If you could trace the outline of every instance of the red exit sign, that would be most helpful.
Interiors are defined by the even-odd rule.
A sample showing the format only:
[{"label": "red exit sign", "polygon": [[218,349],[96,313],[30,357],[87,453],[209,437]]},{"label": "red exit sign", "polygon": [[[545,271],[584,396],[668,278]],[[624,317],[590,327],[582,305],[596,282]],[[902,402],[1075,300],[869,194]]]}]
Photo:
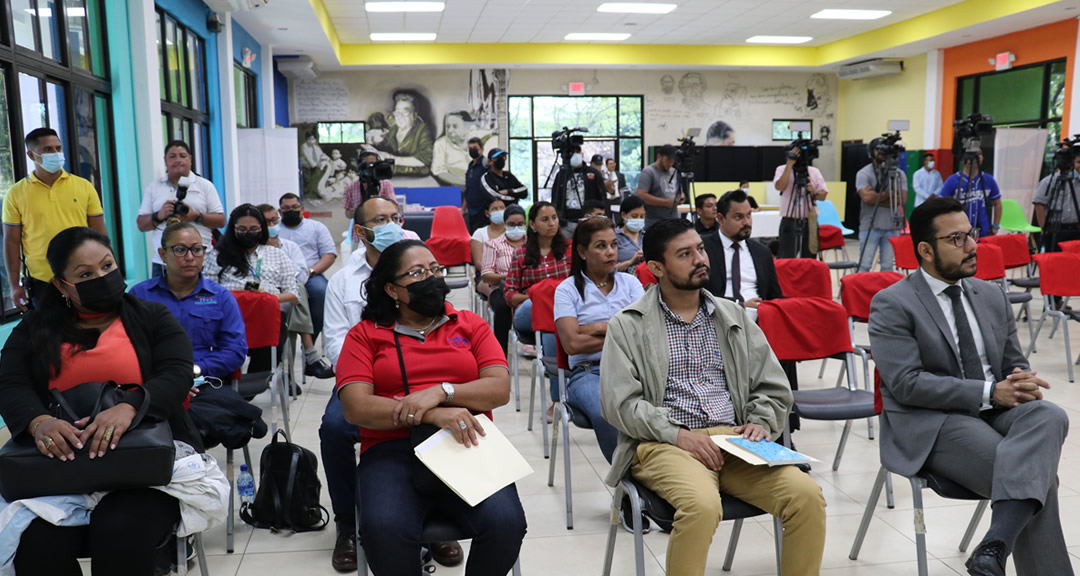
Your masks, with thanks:
[{"label": "red exit sign", "polygon": [[579,96],[584,95],[586,90],[584,82],[570,82],[568,85],[568,89],[569,95],[574,96]]},{"label": "red exit sign", "polygon": [[996,55],[994,60],[995,70],[1001,71],[1002,70],[1007,70],[1011,68],[1012,64],[1015,60],[1015,55],[1010,52],[1003,52]]}]

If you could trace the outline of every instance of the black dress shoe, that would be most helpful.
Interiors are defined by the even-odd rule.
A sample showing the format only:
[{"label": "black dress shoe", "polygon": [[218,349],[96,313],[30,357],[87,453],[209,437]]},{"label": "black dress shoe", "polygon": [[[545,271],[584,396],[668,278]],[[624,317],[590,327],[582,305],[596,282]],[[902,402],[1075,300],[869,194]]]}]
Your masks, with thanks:
[{"label": "black dress shoe", "polygon": [[339,531],[338,534],[332,557],[332,565],[335,570],[341,572],[355,572],[357,569],[357,541],[356,536],[347,531]]},{"label": "black dress shoe", "polygon": [[1005,543],[999,540],[984,541],[979,544],[965,564],[969,575],[976,576],[1006,576],[1005,566],[1007,555]]},{"label": "black dress shoe", "polygon": [[447,542],[435,542],[431,544],[431,550],[434,560],[441,565],[448,567],[456,566],[461,564],[464,558],[463,551],[459,543],[455,541]]},{"label": "black dress shoe", "polygon": [[323,360],[321,359],[317,361],[306,365],[305,368],[305,375],[321,379],[329,379],[335,377],[334,370]]}]

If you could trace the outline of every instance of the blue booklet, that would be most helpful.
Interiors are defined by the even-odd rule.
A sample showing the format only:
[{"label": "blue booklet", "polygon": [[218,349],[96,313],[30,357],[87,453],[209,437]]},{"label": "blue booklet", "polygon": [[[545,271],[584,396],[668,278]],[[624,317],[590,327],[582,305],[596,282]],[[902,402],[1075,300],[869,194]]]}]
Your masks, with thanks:
[{"label": "blue booklet", "polygon": [[713,441],[724,450],[752,464],[759,465],[777,466],[793,464],[809,463],[815,459],[787,448],[780,444],[769,440],[751,441],[738,436],[717,435],[712,437]]}]

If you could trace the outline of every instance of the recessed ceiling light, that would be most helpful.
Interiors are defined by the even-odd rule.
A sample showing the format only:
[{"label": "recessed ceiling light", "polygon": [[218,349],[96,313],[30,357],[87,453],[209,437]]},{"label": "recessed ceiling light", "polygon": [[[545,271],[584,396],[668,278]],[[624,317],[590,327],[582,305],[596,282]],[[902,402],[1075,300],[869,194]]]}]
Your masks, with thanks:
[{"label": "recessed ceiling light", "polygon": [[668,14],[677,8],[677,4],[665,3],[636,3],[609,2],[601,4],[597,9],[597,12],[614,13],[653,14]]},{"label": "recessed ceiling light", "polygon": [[365,2],[365,8],[367,12],[442,12],[445,8],[445,2],[434,2],[420,1],[416,2],[394,1],[378,1],[376,2]]},{"label": "recessed ceiling light", "polygon": [[802,44],[810,41],[814,38],[806,36],[779,36],[759,35],[751,37],[746,40],[747,43],[774,44]]},{"label": "recessed ceiling light", "polygon": [[824,9],[814,14],[810,18],[819,19],[867,20],[873,20],[882,18],[891,14],[893,12],[886,10],[870,10],[848,9]]},{"label": "recessed ceiling light", "polygon": [[289,29],[286,27],[278,27],[277,30],[280,31],[286,31]]},{"label": "recessed ceiling light", "polygon": [[628,33],[569,33],[564,38],[564,40],[573,41],[622,41],[628,39],[631,35]]},{"label": "recessed ceiling light", "polygon": [[413,42],[434,41],[437,37],[436,33],[370,33],[370,39],[375,42]]}]

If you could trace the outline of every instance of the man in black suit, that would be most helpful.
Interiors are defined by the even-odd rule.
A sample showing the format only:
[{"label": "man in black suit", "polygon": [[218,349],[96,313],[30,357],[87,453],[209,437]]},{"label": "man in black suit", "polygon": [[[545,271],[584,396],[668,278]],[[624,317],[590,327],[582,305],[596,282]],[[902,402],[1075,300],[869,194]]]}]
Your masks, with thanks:
[{"label": "man in black suit", "polygon": [[703,236],[704,245],[710,261],[710,277],[709,292],[737,302],[745,307],[749,316],[756,320],[756,309],[761,301],[783,297],[779,283],[771,251],[764,244],[750,238],[752,227],[751,207],[746,193],[740,189],[725,193],[717,202],[717,215],[719,231]]}]

